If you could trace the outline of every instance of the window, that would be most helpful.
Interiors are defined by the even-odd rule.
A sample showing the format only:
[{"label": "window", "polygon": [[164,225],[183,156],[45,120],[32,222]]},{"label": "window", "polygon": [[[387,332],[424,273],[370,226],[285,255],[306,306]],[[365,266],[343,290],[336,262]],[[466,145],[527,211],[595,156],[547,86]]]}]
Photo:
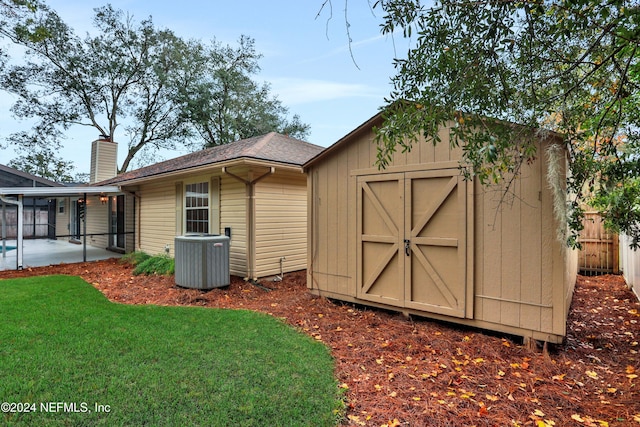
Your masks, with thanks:
[{"label": "window", "polygon": [[185,187],[185,195],[186,233],[209,233],[209,185],[207,181],[199,183],[187,184]]}]

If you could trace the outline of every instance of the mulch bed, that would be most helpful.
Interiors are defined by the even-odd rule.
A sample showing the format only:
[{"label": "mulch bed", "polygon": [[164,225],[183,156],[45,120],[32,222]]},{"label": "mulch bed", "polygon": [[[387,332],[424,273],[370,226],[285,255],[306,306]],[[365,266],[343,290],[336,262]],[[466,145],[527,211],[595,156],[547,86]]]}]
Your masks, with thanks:
[{"label": "mulch bed", "polygon": [[274,315],[330,347],[336,362],[336,376],[345,393],[346,409],[343,425],[359,426],[640,426],[640,358],[638,354],[640,337],[640,304],[620,276],[579,277],[568,321],[568,334],[565,344],[551,347],[548,354],[524,347],[516,337],[507,337],[425,319],[407,318],[399,314],[330,300],[307,293],[305,272],[286,274],[282,282],[262,281],[271,292],[233,277],[230,287],[205,291],[177,288],[171,276],[132,276],[132,266],[111,260],[0,272],[0,278],[53,274],[79,275],[115,302],[130,304],[149,304],[217,307],[256,310]]}]

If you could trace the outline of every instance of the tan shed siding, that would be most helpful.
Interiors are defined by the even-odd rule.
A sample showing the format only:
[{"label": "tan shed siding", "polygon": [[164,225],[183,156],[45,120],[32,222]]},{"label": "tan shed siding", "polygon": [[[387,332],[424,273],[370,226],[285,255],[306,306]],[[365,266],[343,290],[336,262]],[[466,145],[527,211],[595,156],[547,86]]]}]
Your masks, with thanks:
[{"label": "tan shed siding", "polygon": [[[521,299],[523,303],[520,309],[520,318],[518,326],[526,329],[541,330],[542,314],[542,300],[541,296],[543,283],[542,279],[541,258],[544,254],[542,243],[542,232],[535,232],[542,229],[542,214],[543,210],[541,193],[542,189],[547,187],[545,178],[541,174],[543,161],[537,161],[529,165],[523,165],[522,178],[519,182],[520,196],[521,200],[519,221],[522,226],[530,227],[531,232],[527,235],[521,234],[519,241],[520,260],[520,267]],[[542,286],[531,286],[532,283],[540,283]],[[538,150],[543,149],[539,146]]]},{"label": "tan shed siding", "polygon": [[[565,333],[566,315],[575,279],[572,254],[556,239],[556,224],[553,212],[553,198],[546,179],[546,142],[539,145],[539,156],[533,164],[523,166],[522,176],[515,181],[511,197],[500,205],[501,192],[484,189],[477,181],[470,190],[467,212],[473,219],[468,232],[472,251],[468,254],[469,280],[467,315],[473,318],[456,320],[465,324],[557,342]],[[310,190],[308,258],[309,262],[308,287],[317,293],[350,301],[363,301],[356,299],[357,275],[356,256],[357,251],[356,226],[356,175],[417,171],[422,169],[455,167],[462,154],[461,147],[450,147],[448,129],[443,129],[438,146],[420,139],[407,153],[396,152],[386,171],[375,169],[376,151],[372,132],[361,129],[346,142],[309,168],[308,186]],[[426,316],[453,320],[449,317],[424,312]]]},{"label": "tan shed siding", "polygon": [[280,258],[285,257],[282,265],[285,272],[302,270],[306,268],[306,253],[307,237],[306,233],[307,211],[307,201],[306,178],[302,173],[295,174],[279,174],[271,176],[257,183],[255,189],[256,230],[255,234],[256,254],[256,276],[261,277],[280,273]]},{"label": "tan shed siding", "polygon": [[174,239],[176,235],[176,226],[175,219],[176,215],[175,184],[173,180],[163,180],[141,186],[139,193],[140,199],[138,200],[140,213],[139,219],[140,221],[139,227],[140,233],[139,239],[140,245],[139,249],[152,255],[164,253],[165,244],[170,246],[170,255],[174,256]]},{"label": "tan shed siding", "polygon": [[309,181],[312,187],[309,197],[313,197],[311,204],[313,211],[309,216],[311,223],[309,227],[313,239],[309,249],[310,287],[351,296],[355,296],[356,242],[352,235],[356,225],[355,208],[356,178],[350,175],[350,171],[370,167],[369,161],[376,147],[363,144],[352,144],[340,155],[333,155],[316,168],[312,169]]},{"label": "tan shed siding", "polygon": [[[475,318],[487,322],[553,334],[563,335],[566,316],[563,308],[567,294],[571,292],[567,287],[570,274],[564,277],[566,263],[565,250],[555,236],[556,226],[552,210],[553,197],[545,179],[546,168],[540,158],[531,165],[524,166],[521,177],[514,182],[512,194],[499,207],[500,192],[482,188],[479,183],[475,182],[475,225],[476,229],[475,254],[476,263],[475,274],[476,311]],[[540,157],[544,158],[544,145],[539,147]]]},{"label": "tan shed siding", "polygon": [[224,232],[225,227],[231,227],[230,254],[230,274],[243,277],[247,276],[247,248],[246,207],[247,201],[246,186],[237,180],[224,174],[221,178],[220,203],[220,222],[221,232]]}]

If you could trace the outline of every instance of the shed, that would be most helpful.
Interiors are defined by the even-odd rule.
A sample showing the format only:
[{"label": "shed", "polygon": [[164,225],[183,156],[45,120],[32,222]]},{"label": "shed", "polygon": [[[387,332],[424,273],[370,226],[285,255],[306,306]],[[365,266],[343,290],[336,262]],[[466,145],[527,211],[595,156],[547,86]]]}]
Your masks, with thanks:
[{"label": "shed", "polygon": [[640,251],[632,249],[630,246],[632,238],[625,234],[619,234],[620,268],[627,284],[640,299]]},{"label": "shed", "polygon": [[465,181],[460,173],[461,148],[450,148],[448,129],[441,129],[441,141],[437,146],[421,138],[408,153],[397,152],[388,166],[382,171],[375,165],[376,151],[373,128],[382,124],[382,115],[378,114],[306,163],[309,196],[308,245],[308,287],[312,293],[340,300],[374,306],[549,342],[561,342],[566,333],[566,321],[577,272],[576,256],[555,236],[558,224],[553,212],[553,195],[546,178],[548,163],[543,153],[553,139],[539,140],[538,160],[523,167],[522,175],[515,184],[515,196],[510,203],[498,204],[500,193],[487,191],[476,181]]},{"label": "shed", "polygon": [[117,185],[125,192],[134,195],[136,211],[130,220],[135,223],[136,238],[135,249],[154,254],[165,253],[174,256],[174,237],[192,234],[228,234],[230,238],[230,273],[250,280],[306,268],[307,226],[307,187],[302,165],[321,151],[322,147],[284,135],[272,132],[265,134],[202,150],[135,170],[101,181],[96,185]]}]

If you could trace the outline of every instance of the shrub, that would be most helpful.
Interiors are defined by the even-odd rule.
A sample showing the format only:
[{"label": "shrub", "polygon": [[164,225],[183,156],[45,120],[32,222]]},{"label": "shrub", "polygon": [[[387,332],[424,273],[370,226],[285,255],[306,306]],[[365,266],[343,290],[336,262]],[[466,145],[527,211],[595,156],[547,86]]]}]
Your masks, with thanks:
[{"label": "shrub", "polygon": [[133,271],[134,275],[146,274],[148,275],[152,274],[169,275],[175,273],[175,263],[174,259],[166,255],[158,255],[150,257],[139,263]]},{"label": "shrub", "polygon": [[124,255],[120,258],[120,262],[125,263],[129,263],[133,265],[137,265],[150,258],[150,255],[142,251],[134,251],[136,252],[131,252]]}]

